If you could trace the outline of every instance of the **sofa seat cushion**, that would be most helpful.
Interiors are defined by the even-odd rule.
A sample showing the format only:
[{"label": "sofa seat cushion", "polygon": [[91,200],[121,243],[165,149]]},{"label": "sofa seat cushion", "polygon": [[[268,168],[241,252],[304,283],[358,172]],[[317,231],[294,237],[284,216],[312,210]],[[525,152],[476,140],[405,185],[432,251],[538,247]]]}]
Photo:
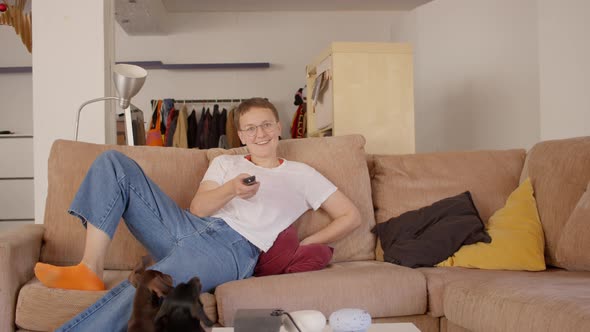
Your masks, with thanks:
[{"label": "sofa seat cushion", "polygon": [[[22,287],[18,296],[15,321],[17,326],[21,329],[39,331],[52,331],[75,316],[103,296],[108,291],[83,291],[47,288],[38,279],[33,278]],[[128,277],[130,271],[120,270],[107,270],[104,274],[105,286],[109,289],[114,287]],[[203,293],[200,298],[203,303],[206,314],[215,322],[217,318],[215,297],[209,293]]]},{"label": "sofa seat cushion", "polygon": [[427,282],[428,302],[428,314],[435,317],[440,317],[444,316],[443,298],[443,294],[447,286],[451,283],[457,281],[473,281],[484,282],[487,280],[501,277],[503,275],[523,275],[527,272],[513,271],[489,270],[472,269],[457,267],[437,267],[433,268],[419,268],[417,270],[424,274]]},{"label": "sofa seat cushion", "polygon": [[447,285],[443,295],[444,311],[448,320],[471,331],[519,331],[523,332],[558,331],[590,331],[590,276],[590,272],[573,272],[555,269],[542,272],[524,272],[520,274],[504,273],[495,278],[481,282],[481,280],[466,280],[456,281]]},{"label": "sofa seat cushion", "polygon": [[318,271],[249,278],[244,280],[230,282],[217,287],[215,295],[218,306],[219,323],[225,326],[232,326],[235,313],[238,309],[257,308],[280,308],[287,311],[311,309],[321,311],[327,318],[334,311],[344,308],[360,308],[368,311],[373,318],[402,316],[422,314],[426,313],[426,282],[424,277],[419,271],[389,263],[370,261],[334,263],[325,269]]}]

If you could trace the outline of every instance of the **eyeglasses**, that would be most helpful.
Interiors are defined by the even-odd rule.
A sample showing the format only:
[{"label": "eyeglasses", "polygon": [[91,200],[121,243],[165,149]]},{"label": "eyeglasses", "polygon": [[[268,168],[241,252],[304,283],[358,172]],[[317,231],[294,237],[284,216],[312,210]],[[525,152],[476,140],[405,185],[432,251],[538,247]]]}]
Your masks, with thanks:
[{"label": "eyeglasses", "polygon": [[256,126],[249,126],[242,130],[239,130],[249,137],[253,137],[256,135],[258,127],[259,128],[261,128],[264,132],[268,133],[274,131],[277,127],[277,123],[279,122],[265,122],[261,124]]}]

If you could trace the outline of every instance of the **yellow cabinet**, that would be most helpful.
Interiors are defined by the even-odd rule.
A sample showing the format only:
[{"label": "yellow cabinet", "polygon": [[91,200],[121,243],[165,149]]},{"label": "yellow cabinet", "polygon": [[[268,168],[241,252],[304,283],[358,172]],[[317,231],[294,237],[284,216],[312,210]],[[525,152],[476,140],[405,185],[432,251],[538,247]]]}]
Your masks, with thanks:
[{"label": "yellow cabinet", "polygon": [[365,149],[368,153],[381,154],[403,154],[415,152],[415,136],[413,90],[413,70],[411,45],[395,43],[356,43],[334,42],[307,67],[307,83],[308,113],[307,126],[308,136],[315,136],[361,134],[367,139]]}]

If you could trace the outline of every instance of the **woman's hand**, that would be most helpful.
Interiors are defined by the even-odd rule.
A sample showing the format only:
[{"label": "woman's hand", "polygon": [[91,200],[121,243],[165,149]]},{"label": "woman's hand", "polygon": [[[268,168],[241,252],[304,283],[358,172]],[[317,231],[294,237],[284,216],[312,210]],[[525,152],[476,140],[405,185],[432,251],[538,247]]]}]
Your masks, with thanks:
[{"label": "woman's hand", "polygon": [[247,185],[243,183],[243,179],[250,177],[251,175],[245,173],[241,173],[233,179],[231,180],[233,189],[235,196],[236,196],[242,199],[248,199],[254,196],[257,192],[260,186],[260,182],[254,182],[253,184]]}]

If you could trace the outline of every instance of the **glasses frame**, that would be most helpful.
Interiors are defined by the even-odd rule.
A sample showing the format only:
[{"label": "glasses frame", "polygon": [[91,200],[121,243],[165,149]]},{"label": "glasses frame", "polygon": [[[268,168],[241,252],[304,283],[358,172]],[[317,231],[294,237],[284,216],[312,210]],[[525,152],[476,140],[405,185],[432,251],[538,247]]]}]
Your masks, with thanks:
[{"label": "glasses frame", "polygon": [[[246,129],[239,129],[240,133],[241,132],[246,136],[250,138],[255,137],[258,132],[259,128],[267,134],[272,132],[278,128],[278,121],[270,122],[266,122],[266,121],[261,124],[255,126],[251,126]],[[269,124],[273,126],[266,129],[265,128],[264,126],[269,125]],[[252,129],[254,130],[250,133],[249,130],[253,130]]]}]

